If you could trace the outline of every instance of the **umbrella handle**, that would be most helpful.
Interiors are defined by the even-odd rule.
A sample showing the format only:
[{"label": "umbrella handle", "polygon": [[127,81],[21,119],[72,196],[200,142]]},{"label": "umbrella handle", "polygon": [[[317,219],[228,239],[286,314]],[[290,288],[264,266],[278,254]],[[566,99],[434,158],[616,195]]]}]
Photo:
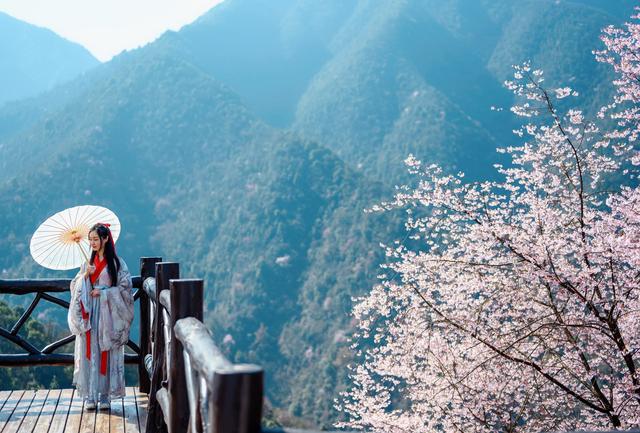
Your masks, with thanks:
[{"label": "umbrella handle", "polygon": [[86,253],[82,247],[81,246],[79,242],[77,244],[79,248],[87,263],[89,263],[89,258],[88,258]]}]

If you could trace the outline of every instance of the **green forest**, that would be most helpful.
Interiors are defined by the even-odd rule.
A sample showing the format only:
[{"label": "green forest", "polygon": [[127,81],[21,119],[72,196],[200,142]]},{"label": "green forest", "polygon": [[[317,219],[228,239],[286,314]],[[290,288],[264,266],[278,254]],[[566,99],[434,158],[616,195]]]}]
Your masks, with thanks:
[{"label": "green forest", "polygon": [[[260,364],[266,371],[265,394],[278,417],[303,426],[330,427],[340,418],[333,401],[347,386],[348,366],[355,357],[348,341],[355,328],[351,311],[354,299],[368,293],[377,282],[386,255],[382,246],[406,235],[401,214],[365,212],[381,201],[392,199],[395,186],[409,180],[403,161],[410,155],[478,179],[493,176],[492,164],[499,160],[494,148],[513,144],[514,120],[508,111],[514,96],[502,86],[513,65],[528,59],[545,71],[548,83],[569,84],[587,97],[580,100],[592,112],[611,96],[611,71],[593,59],[602,26],[623,22],[632,12],[632,1],[570,0],[499,0],[383,0],[331,0],[227,0],[181,30],[167,32],[156,41],[101,64],[77,53],[77,46],[55,58],[74,74],[46,82],[35,74],[23,88],[40,88],[39,93],[14,93],[9,101],[0,99],[0,278],[69,278],[73,273],[49,271],[38,266],[29,255],[29,238],[40,222],[61,209],[83,204],[97,204],[114,210],[124,227],[116,248],[136,276],[140,256],[157,256],[180,263],[181,277],[205,279],[205,321],[215,340],[234,362]],[[71,367],[0,369],[2,388],[70,387]],[[52,309],[26,322],[21,334],[39,348],[67,333],[65,313]],[[45,55],[36,49],[28,62],[3,45],[15,27],[0,23],[0,57],[13,67],[12,80],[20,78],[19,69],[43,68],[34,60]],[[5,296],[0,304],[0,326],[8,330],[26,307],[24,298]],[[16,350],[8,341],[0,341],[2,353]]]}]

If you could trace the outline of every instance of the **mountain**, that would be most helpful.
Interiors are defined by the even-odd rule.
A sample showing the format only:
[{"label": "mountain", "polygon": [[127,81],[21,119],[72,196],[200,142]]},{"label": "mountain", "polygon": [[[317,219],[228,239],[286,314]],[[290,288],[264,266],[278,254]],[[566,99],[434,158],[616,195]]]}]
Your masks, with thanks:
[{"label": "mountain", "polygon": [[531,60],[534,66],[546,70],[550,85],[572,85],[586,97],[580,101],[593,113],[610,95],[610,70],[594,61],[592,51],[600,47],[599,30],[609,24],[620,24],[633,10],[633,1],[607,2],[596,0],[525,0],[515,3],[508,0],[384,0],[328,0],[320,3],[306,0],[238,0],[225,2],[177,33],[167,33],[154,47],[172,52],[231,86],[251,111],[273,126],[292,128],[304,136],[328,146],[355,169],[393,184],[405,178],[401,161],[411,152],[427,160],[441,163],[453,170],[463,169],[476,178],[489,175],[496,147],[512,141],[511,131],[516,125],[508,112],[491,111],[490,106],[508,108],[514,100],[501,84],[511,75],[511,65]]},{"label": "mountain", "polygon": [[[610,23],[620,23],[632,9],[631,0],[610,3],[597,0],[566,1],[524,0],[515,4],[509,0],[485,1],[386,0],[384,9],[374,0],[328,0],[322,3],[305,0],[228,0],[178,32],[168,32],[147,49],[182,59],[228,85],[251,111],[273,127],[292,128],[302,135],[327,146],[357,170],[393,184],[405,178],[402,161],[409,152],[429,161],[442,163],[452,170],[463,169],[473,176],[484,177],[491,173],[495,147],[511,142],[514,119],[506,112],[490,111],[490,106],[509,107],[513,98],[501,85],[511,74],[511,65],[527,60],[546,71],[549,85],[571,85],[586,97],[581,101],[592,113],[610,96],[610,71],[593,60],[592,50],[599,47],[599,29]],[[27,108],[13,107],[13,117],[0,115],[0,154],[4,139],[3,123],[9,123],[7,135],[12,135],[24,119],[28,122],[47,105],[36,101]],[[85,79],[66,87],[68,94],[89,80]]]},{"label": "mountain", "polygon": [[168,32],[155,43],[155,47],[173,52],[226,83],[240,95],[251,110],[274,126],[283,127],[290,125],[293,119],[297,102],[315,73],[332,55],[329,45],[332,36],[350,15],[356,3],[352,0],[329,0],[322,2],[291,0],[233,0],[224,2],[178,32]]},{"label": "mountain", "polygon": [[237,361],[250,360],[267,366],[267,394],[278,407],[288,406],[293,415],[310,419],[328,420],[336,386],[343,386],[347,357],[338,355],[347,350],[345,336],[349,331],[347,312],[353,297],[375,281],[376,267],[382,258],[380,249],[371,247],[391,235],[400,222],[366,214],[362,211],[381,197],[381,187],[358,176],[328,150],[296,140],[284,139],[282,143],[260,151],[257,155],[245,158],[231,170],[205,166],[208,176],[193,175],[199,180],[177,197],[182,206],[166,206],[166,223],[160,227],[161,250],[171,252],[171,256],[184,258],[188,274],[205,276],[207,283],[207,320],[219,341],[233,340],[227,348]]},{"label": "mountain", "polygon": [[75,77],[99,64],[98,60],[93,57],[86,49],[59,36],[49,30],[35,26],[16,19],[0,11],[0,106],[5,103],[33,96],[50,89]]},{"label": "mountain", "polygon": [[[347,358],[335,358],[345,347],[350,297],[375,282],[377,264],[382,260],[382,250],[370,247],[392,237],[400,222],[382,223],[389,219],[365,214],[362,210],[382,198],[382,186],[355,173],[330,151],[290,133],[275,130],[252,115],[225,85],[180,59],[160,56],[152,50],[124,55],[109,64],[111,79],[99,81],[51,117],[35,123],[28,141],[8,142],[13,154],[28,149],[32,156],[21,163],[20,173],[0,186],[0,200],[5,207],[0,215],[0,269],[6,269],[5,276],[42,276],[48,274],[34,264],[28,253],[28,237],[44,216],[77,203],[100,203],[114,210],[123,222],[122,255],[134,271],[141,255],[158,255],[181,262],[183,276],[206,278],[207,322],[220,342],[228,333],[235,343],[226,349],[235,360],[263,364],[267,372],[267,396],[277,407],[300,406],[294,413],[308,419],[328,419],[332,396],[330,388],[345,381],[347,368],[336,368],[336,362],[347,363]],[[326,400],[319,406],[313,394],[319,388],[327,388]],[[295,380],[308,379],[291,387],[291,370],[299,370]],[[312,373],[311,366],[328,365],[324,371]]]},{"label": "mountain", "polygon": [[206,320],[215,338],[233,360],[266,366],[268,398],[276,409],[315,426],[329,427],[337,418],[332,401],[346,385],[347,365],[352,357],[347,340],[351,328],[351,300],[373,287],[383,258],[379,244],[403,237],[402,215],[370,214],[362,211],[394,194],[391,186],[406,179],[401,161],[411,152],[426,162],[438,162],[450,170],[463,170],[475,179],[490,176],[495,147],[513,143],[513,120],[507,111],[491,111],[490,106],[509,107],[513,98],[501,85],[512,65],[528,59],[547,70],[548,84],[575,86],[591,111],[610,95],[610,71],[595,63],[591,50],[599,48],[599,29],[608,23],[620,23],[631,10],[606,1],[415,0],[227,0],[179,32],[169,32],[147,47],[123,54],[48,92],[0,107],[0,268],[5,278],[52,275],[34,264],[28,253],[29,236],[46,216],[66,207],[84,203],[105,205],[119,214],[124,229],[117,247],[133,270],[140,256],[155,255],[180,262],[182,276],[206,278]]},{"label": "mountain", "polygon": [[398,179],[401,175],[400,160],[410,153],[430,162],[444,163],[452,170],[462,169],[476,179],[489,176],[490,161],[495,160],[495,147],[512,142],[511,131],[516,124],[508,112],[491,111],[490,106],[509,108],[513,98],[500,84],[512,74],[511,66],[530,59],[533,65],[546,71],[549,85],[569,84],[587,96],[579,102],[585,102],[592,113],[611,95],[611,71],[594,61],[591,50],[599,47],[598,35],[601,28],[618,20],[601,10],[575,2],[536,1],[461,1],[392,1],[383,9],[374,1],[363,1],[336,38],[345,48],[335,55],[315,76],[298,104],[293,128],[310,138],[326,144],[347,161],[378,178]]},{"label": "mountain", "polygon": [[[24,135],[20,135],[5,146],[8,171],[12,164],[19,165],[18,172],[3,184],[4,189],[14,203],[35,203],[39,194],[52,197],[41,202],[39,212],[50,213],[60,206],[87,201],[109,203],[125,220],[144,221],[133,225],[149,227],[143,232],[128,230],[130,237],[134,232],[146,240],[139,243],[137,238],[126,239],[139,247],[133,250],[134,257],[149,249],[149,231],[153,229],[153,198],[173,185],[185,183],[190,172],[180,169],[204,160],[208,160],[221,155],[212,148],[207,153],[201,153],[214,133],[218,132],[213,139],[217,144],[229,139],[228,148],[233,149],[244,140],[231,134],[220,135],[215,125],[221,124],[240,129],[248,128],[253,117],[238,104],[226,119],[225,106],[236,104],[236,99],[224,86],[185,63],[169,58],[139,55],[136,60],[127,54],[109,64],[110,80],[100,80],[49,116],[42,119]],[[32,211],[32,207],[17,206],[11,214],[3,213],[4,222],[12,229],[22,230],[20,211]],[[199,121],[188,130],[186,120],[193,117]],[[184,150],[196,147],[199,152]],[[18,216],[15,226],[9,224]],[[2,265],[9,259],[5,253]],[[142,170],[152,166],[154,171]],[[197,98],[190,98],[198,92]]]}]

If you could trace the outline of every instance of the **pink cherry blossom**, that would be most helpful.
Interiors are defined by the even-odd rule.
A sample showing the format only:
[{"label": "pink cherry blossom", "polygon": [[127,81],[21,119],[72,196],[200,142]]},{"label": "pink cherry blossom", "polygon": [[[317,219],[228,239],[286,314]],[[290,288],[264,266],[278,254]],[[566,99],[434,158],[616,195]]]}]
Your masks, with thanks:
[{"label": "pink cherry blossom", "polygon": [[416,183],[399,187],[393,200],[373,207],[372,211],[405,210],[407,239],[384,246],[388,258],[377,286],[357,301],[352,312],[359,323],[351,343],[360,361],[351,367],[352,384],[335,405],[349,417],[339,427],[403,433],[433,431],[456,432],[532,432],[639,427],[640,423],[640,198],[632,167],[639,159],[633,144],[640,131],[640,25],[631,23],[623,29],[609,27],[603,30],[604,49],[596,53],[598,60],[611,64],[616,74],[614,100],[592,121],[575,106],[560,112],[556,100],[577,95],[565,86],[547,90],[543,85],[544,74],[527,63],[515,67],[514,79],[505,83],[521,102],[511,110],[526,121],[516,133],[519,144],[498,149],[511,157],[510,165],[496,165],[501,181],[472,182],[410,156],[405,162]]}]

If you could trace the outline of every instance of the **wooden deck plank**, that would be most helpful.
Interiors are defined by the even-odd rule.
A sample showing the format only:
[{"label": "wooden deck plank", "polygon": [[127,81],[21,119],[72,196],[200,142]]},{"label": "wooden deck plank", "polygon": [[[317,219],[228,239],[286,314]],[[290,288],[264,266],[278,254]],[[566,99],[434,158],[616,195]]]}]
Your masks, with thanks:
[{"label": "wooden deck plank", "polygon": [[18,430],[21,433],[32,433],[37,422],[42,412],[44,406],[48,398],[48,394],[50,393],[50,389],[40,389],[36,391],[35,396],[23,421]]},{"label": "wooden deck plank", "polygon": [[125,428],[125,433],[140,433],[141,429],[140,431],[138,416],[135,398],[135,390],[131,387],[126,387],[126,395],[123,399],[124,418]]},{"label": "wooden deck plank", "polygon": [[61,389],[51,389],[48,394],[36,423],[33,429],[33,432],[38,433],[47,433],[51,424],[53,417],[57,407],[61,392]]},{"label": "wooden deck plank", "polygon": [[0,411],[9,397],[12,391],[10,390],[2,390],[4,391],[0,391]]},{"label": "wooden deck plank", "polygon": [[94,432],[99,433],[105,433],[109,432],[110,426],[109,428],[110,418],[110,410],[100,410],[96,415],[96,420]]},{"label": "wooden deck plank", "polygon": [[140,392],[138,387],[134,387],[135,392],[136,404],[138,411],[138,416],[139,422],[140,432],[144,432],[146,429],[147,414],[148,404],[148,395]]},{"label": "wooden deck plank", "polygon": [[124,427],[125,425],[123,418],[124,417],[123,400],[121,397],[120,399],[116,399],[111,402],[110,422],[109,429],[109,433],[125,433]]},{"label": "wooden deck plank", "polygon": [[85,411],[82,397],[72,389],[42,389],[37,391],[29,390],[25,391],[21,390],[7,391],[0,393],[0,433],[144,433],[146,425],[148,396],[133,387],[127,387],[125,398],[112,400],[110,411]]},{"label": "wooden deck plank", "polygon": [[50,427],[47,433],[65,433],[65,427],[67,422],[67,418],[69,414],[69,410],[71,405],[71,401],[73,397],[73,389],[64,389],[61,390],[58,402],[50,423]]},{"label": "wooden deck plank", "polygon": [[24,390],[14,390],[6,401],[0,413],[0,431],[4,428],[6,423],[10,418],[21,399],[24,393]]},{"label": "wooden deck plank", "polygon": [[[62,432],[67,433],[78,433],[79,431],[83,416],[83,397],[74,389],[72,400],[71,399],[68,415],[66,420],[66,424]],[[94,413],[88,412],[89,417]]]},{"label": "wooden deck plank", "polygon": [[23,421],[36,394],[36,392],[32,390],[26,390],[23,394],[15,409],[6,423],[2,432],[3,433],[17,433],[19,428]]},{"label": "wooden deck plank", "polygon": [[95,424],[97,411],[95,410],[88,410],[83,407],[82,412],[81,421],[79,431],[81,433],[94,433],[95,428]]}]

